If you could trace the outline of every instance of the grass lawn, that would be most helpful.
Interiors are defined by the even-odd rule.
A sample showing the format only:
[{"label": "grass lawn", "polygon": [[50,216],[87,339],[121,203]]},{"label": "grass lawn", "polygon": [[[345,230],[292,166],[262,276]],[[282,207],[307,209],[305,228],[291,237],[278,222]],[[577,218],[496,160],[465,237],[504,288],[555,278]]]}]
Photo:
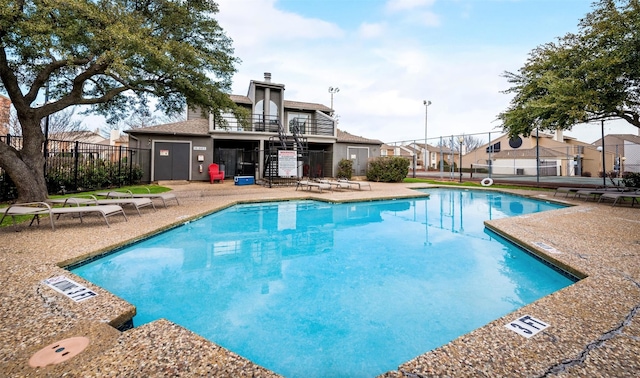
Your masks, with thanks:
[{"label": "grass lawn", "polygon": [[[454,181],[440,181],[431,179],[411,178],[405,178],[403,182],[408,183],[424,183],[433,185],[444,186],[457,186],[470,187],[485,188],[480,183],[474,182],[464,181],[461,183]],[[509,189],[531,190],[544,191],[551,191],[555,189],[553,189],[536,187],[532,186],[515,185],[493,184],[490,188]]]},{"label": "grass lawn", "polygon": [[[98,192],[113,191],[120,191],[125,192],[128,190],[135,194],[142,194],[153,193],[153,194],[166,192],[172,190],[169,188],[156,185],[139,185],[135,186],[128,186],[117,188],[104,189],[75,193],[69,193],[62,195],[50,195],[49,198],[53,199],[73,197],[79,195],[94,195]],[[15,219],[16,223],[30,222],[33,216],[16,216]],[[13,222],[11,217],[5,217],[0,225],[0,229],[2,227],[12,226]],[[7,207],[9,203],[0,204],[0,208]]]}]

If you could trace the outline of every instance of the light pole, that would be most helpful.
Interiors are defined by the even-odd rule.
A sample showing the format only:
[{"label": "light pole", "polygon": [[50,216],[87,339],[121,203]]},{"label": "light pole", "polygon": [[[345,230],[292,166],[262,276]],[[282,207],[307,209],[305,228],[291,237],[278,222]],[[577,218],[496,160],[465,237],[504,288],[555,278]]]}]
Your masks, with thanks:
[{"label": "light pole", "polygon": [[464,138],[464,136],[459,136],[458,139],[460,145],[459,154],[459,182],[462,183],[462,153]]},{"label": "light pole", "polygon": [[423,162],[425,170],[425,174],[427,172],[428,168],[428,162],[429,158],[428,156],[429,154],[427,146],[427,130],[428,110],[428,106],[432,104],[431,101],[426,100],[422,100],[425,107],[425,130],[424,145],[425,153],[423,158]]},{"label": "light pole", "polygon": [[603,187],[606,187],[606,171],[605,150],[605,141],[604,124],[604,120],[601,120],[601,146],[598,147],[601,152],[603,180]]},{"label": "light pole", "polygon": [[601,146],[599,146],[596,148],[599,153],[601,160],[599,164],[603,180],[603,187],[606,186],[606,174],[604,166],[605,166],[604,159],[603,147]]},{"label": "light pole", "polygon": [[334,112],[333,109],[333,98],[334,94],[339,92],[341,90],[337,87],[329,87],[329,89],[328,90],[331,95],[331,103],[332,117]]}]

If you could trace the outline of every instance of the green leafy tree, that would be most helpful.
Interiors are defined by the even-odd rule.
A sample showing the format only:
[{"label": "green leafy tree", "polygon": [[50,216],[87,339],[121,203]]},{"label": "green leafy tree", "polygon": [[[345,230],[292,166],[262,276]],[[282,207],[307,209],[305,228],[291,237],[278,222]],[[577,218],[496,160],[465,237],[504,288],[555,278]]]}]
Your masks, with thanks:
[{"label": "green leafy tree", "polygon": [[505,92],[514,95],[509,108],[497,117],[502,120],[504,129],[511,135],[529,135],[537,126],[542,130],[570,129],[577,124],[614,118],[623,119],[640,129],[640,94],[638,90],[640,83],[640,0],[601,0],[594,4],[594,10],[580,21],[578,34],[566,34],[555,43],[548,43],[538,47],[531,52],[527,62],[517,73],[506,72],[504,75],[513,86]]},{"label": "green leafy tree", "polygon": [[[237,61],[233,56],[232,43],[213,17],[218,11],[217,4],[206,0],[0,0],[0,89],[5,91],[13,103],[23,136],[23,149],[18,151],[0,142],[0,163],[17,187],[19,201],[41,201],[47,198],[44,170],[42,118],[72,106],[89,106],[89,111],[105,115],[111,124],[124,118],[130,110],[146,106],[149,99],[156,98],[158,110],[171,114],[183,111],[187,103],[220,117],[221,112],[229,110],[242,114],[227,96]],[[49,102],[43,99],[47,85]]]}]

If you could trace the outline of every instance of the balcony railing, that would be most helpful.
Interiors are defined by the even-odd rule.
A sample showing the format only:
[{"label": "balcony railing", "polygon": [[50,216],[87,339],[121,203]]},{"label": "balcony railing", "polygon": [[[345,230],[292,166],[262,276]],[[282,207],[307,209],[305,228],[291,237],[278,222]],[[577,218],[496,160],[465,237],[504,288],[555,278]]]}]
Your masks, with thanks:
[{"label": "balcony railing", "polygon": [[[265,116],[261,114],[253,114],[245,120],[240,120],[231,114],[224,114],[221,120],[213,120],[213,131],[250,132],[264,132],[277,134],[282,120],[276,116]],[[315,114],[309,114],[309,118],[301,118],[299,117],[291,118],[285,128],[285,133],[291,134],[293,126],[297,126],[302,135],[315,135],[334,136],[334,121],[316,116]]]}]

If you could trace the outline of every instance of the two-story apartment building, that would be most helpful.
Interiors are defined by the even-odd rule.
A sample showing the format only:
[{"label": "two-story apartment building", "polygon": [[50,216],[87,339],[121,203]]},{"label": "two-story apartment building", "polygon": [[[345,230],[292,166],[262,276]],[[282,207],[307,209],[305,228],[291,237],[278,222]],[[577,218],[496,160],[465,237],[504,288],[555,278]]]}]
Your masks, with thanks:
[{"label": "two-story apartment building", "polygon": [[295,152],[296,167],[289,177],[332,177],[336,171],[339,160],[345,157],[354,161],[354,175],[365,175],[368,158],[379,156],[382,142],[352,135],[337,129],[337,121],[331,116],[333,109],[322,104],[285,100],[285,85],[272,82],[270,73],[265,73],[264,80],[251,80],[247,95],[230,95],[231,99],[250,115],[244,119],[239,119],[230,113],[224,113],[219,120],[196,109],[187,110],[187,121],[128,130],[131,147],[148,148],[152,149],[151,180],[208,180],[207,166],[212,162],[220,164],[224,170],[226,177],[241,176],[254,176],[257,180],[283,175],[278,164],[283,154],[278,151],[289,151],[288,156]]},{"label": "two-story apartment building", "polygon": [[[602,154],[594,145],[579,141],[573,137],[564,136],[561,129],[554,133],[538,132],[526,137],[522,136],[510,137],[506,134],[499,137],[462,156],[462,167],[466,168],[491,165],[493,174],[500,175],[536,175],[539,164],[540,175],[551,176],[577,176],[586,175],[597,177],[602,170]],[[605,168],[607,172],[613,169],[614,154],[610,151],[605,151]]]}]

